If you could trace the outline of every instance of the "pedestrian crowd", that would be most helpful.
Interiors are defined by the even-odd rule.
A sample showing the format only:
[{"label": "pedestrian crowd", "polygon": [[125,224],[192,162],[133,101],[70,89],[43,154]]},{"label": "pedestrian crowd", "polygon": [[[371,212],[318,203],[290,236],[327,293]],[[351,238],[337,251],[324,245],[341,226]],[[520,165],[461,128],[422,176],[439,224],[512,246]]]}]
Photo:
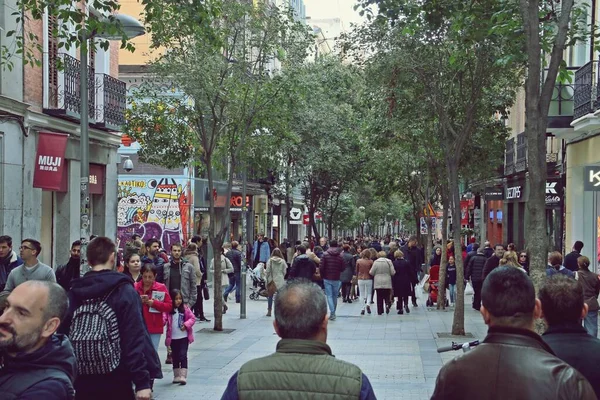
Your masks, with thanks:
[{"label": "pedestrian crowd", "polygon": [[[410,306],[417,307],[417,283],[436,267],[444,266],[451,303],[456,301],[456,285],[470,282],[474,289],[473,308],[479,310],[490,331],[479,346],[441,367],[432,399],[493,398],[530,399],[544,398],[595,399],[600,393],[600,340],[596,339],[600,282],[587,257],[580,255],[584,244],[576,241],[570,254],[549,253],[546,280],[536,296],[530,277],[527,252],[516,252],[513,246],[470,243],[459,250],[448,241],[443,262],[441,246],[434,247],[427,268],[423,268],[426,253],[413,236],[402,240],[362,238],[339,241],[320,238],[318,244],[308,238],[292,246],[286,239],[280,246],[260,235],[247,253],[252,263],[262,270],[269,317],[274,316],[274,331],[281,339],[271,355],[245,363],[230,379],[222,399],[341,398],[376,399],[375,393],[367,376],[357,366],[335,358],[327,342],[328,323],[336,320],[338,299],[345,303],[360,302],[360,315],[372,314],[371,305],[376,304],[377,315],[389,314],[395,301],[397,314],[410,313]],[[34,239],[22,240],[18,255],[9,236],[0,236],[0,399],[151,399],[154,380],[163,378],[158,349],[162,337],[167,348],[166,362],[173,365],[173,384],[187,384],[188,348],[194,340],[193,324],[204,321],[203,300],[209,298],[201,238],[195,236],[188,245],[172,244],[169,257],[155,238],[142,243],[135,235],[124,247],[123,262],[118,261],[118,245],[107,237],[96,237],[87,244],[86,257],[90,270],[83,275],[81,267],[81,242],[72,243],[68,262],[53,269],[39,261],[42,245]],[[241,273],[246,257],[235,240],[223,245],[221,261],[224,313],[230,296],[241,302]],[[465,262],[465,282],[456,283],[455,251],[462,251]],[[548,328],[542,336],[535,333],[534,322],[542,317]],[[212,259],[207,269],[215,270]]]}]

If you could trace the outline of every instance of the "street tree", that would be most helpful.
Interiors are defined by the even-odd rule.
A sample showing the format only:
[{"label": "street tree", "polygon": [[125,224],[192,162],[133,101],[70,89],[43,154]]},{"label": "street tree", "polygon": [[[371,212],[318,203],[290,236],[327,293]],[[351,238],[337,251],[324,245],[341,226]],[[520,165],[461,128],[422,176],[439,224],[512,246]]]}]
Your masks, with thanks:
[{"label": "street tree", "polygon": [[[215,183],[221,177],[226,181],[225,206],[220,220],[217,219],[214,196],[209,196],[210,221],[208,235],[214,256],[214,330],[222,330],[222,312],[221,251],[230,223],[230,197],[235,173],[241,167],[261,171],[268,160],[251,157],[268,152],[264,144],[273,134],[268,128],[271,111],[281,98],[284,80],[274,78],[285,66],[303,62],[309,41],[307,28],[296,21],[292,14],[268,4],[222,0],[214,3],[219,15],[210,26],[210,35],[204,25],[195,25],[197,15],[190,13],[169,13],[149,19],[150,29],[157,37],[153,43],[159,55],[149,66],[149,73],[143,88],[133,96],[127,115],[126,133],[141,144],[140,159],[170,168],[184,165],[202,168],[205,172],[210,193],[214,193]],[[161,51],[161,45],[170,45],[168,51]]]},{"label": "street tree", "polygon": [[[443,8],[433,1],[420,2],[408,1],[369,1],[365,3],[379,3],[380,13],[376,16],[368,14],[373,21],[372,25],[380,30],[379,36],[373,36],[376,40],[373,47],[380,48],[384,56],[394,56],[392,74],[413,77],[411,88],[432,110],[435,129],[445,150],[444,161],[447,174],[449,202],[454,223],[453,236],[456,248],[455,256],[457,267],[458,294],[452,330],[452,334],[464,334],[464,289],[463,282],[464,272],[460,247],[461,242],[460,219],[460,193],[459,189],[460,167],[464,162],[466,144],[477,134],[496,135],[499,131],[503,132],[502,121],[493,116],[504,114],[511,105],[520,82],[519,70],[500,62],[504,52],[513,45],[500,35],[490,36],[491,17],[501,8],[501,4],[493,0],[474,3],[451,1]],[[394,3],[395,8],[389,8],[390,3]]]}]

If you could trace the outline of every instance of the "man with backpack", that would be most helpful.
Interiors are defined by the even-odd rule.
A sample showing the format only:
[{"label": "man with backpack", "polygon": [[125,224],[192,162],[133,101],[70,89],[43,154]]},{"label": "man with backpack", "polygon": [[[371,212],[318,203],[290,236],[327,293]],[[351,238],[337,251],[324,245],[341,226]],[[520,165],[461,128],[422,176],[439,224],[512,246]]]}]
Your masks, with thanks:
[{"label": "man with backpack", "polygon": [[77,377],[75,381],[76,399],[127,399],[146,400],[151,398],[151,379],[162,378],[159,359],[153,347],[142,316],[141,301],[133,286],[131,278],[113,270],[116,251],[115,245],[108,237],[97,237],[89,243],[86,254],[91,270],[82,278],[73,280],[69,294],[69,310],[60,331],[68,335],[73,346],[77,364]]}]

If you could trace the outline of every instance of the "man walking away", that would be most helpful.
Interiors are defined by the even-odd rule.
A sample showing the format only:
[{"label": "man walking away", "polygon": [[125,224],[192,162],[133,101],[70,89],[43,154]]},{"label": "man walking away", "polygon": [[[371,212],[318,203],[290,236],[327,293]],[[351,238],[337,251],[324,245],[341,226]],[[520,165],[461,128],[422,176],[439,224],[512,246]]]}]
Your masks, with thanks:
[{"label": "man walking away", "polygon": [[141,261],[142,265],[149,263],[155,265],[157,274],[156,275],[156,281],[160,283],[164,283],[164,267],[165,261],[160,255],[160,241],[154,238],[148,240],[145,242],[146,254],[142,257]]},{"label": "man walking away", "polygon": [[56,269],[55,272],[57,283],[67,292],[70,288],[71,281],[80,277],[80,271],[81,261],[80,256],[81,242],[78,240],[72,243],[70,253],[70,257],[67,263],[63,265],[59,265]]},{"label": "man walking away", "polygon": [[4,399],[29,399],[60,400],[73,399],[75,394],[73,386],[76,369],[76,364],[72,346],[66,336],[55,333],[64,317],[67,307],[67,297],[65,291],[54,282],[32,280],[18,286],[9,294],[5,311],[0,317],[0,353],[3,357],[3,366],[0,370],[0,397]]},{"label": "man walking away", "polygon": [[221,400],[255,400],[322,399],[331,398],[369,400],[377,399],[368,379],[357,366],[334,357],[330,347],[326,344],[328,319],[326,299],[321,288],[314,284],[303,280],[292,281],[280,289],[275,299],[275,318],[273,325],[276,333],[281,339],[277,344],[275,353],[265,357],[247,362],[231,378]]},{"label": "man walking away", "polygon": [[183,303],[191,309],[195,305],[197,297],[196,274],[193,265],[182,258],[183,249],[181,244],[177,243],[172,245],[171,252],[171,259],[169,263],[165,264],[163,269],[164,273],[164,283],[170,294],[175,288],[181,292]]},{"label": "man walking away", "polygon": [[235,293],[236,303],[240,303],[241,291],[241,276],[242,260],[243,256],[241,251],[238,250],[239,242],[233,240],[230,245],[231,249],[226,249],[225,257],[226,257],[231,261],[234,270],[233,275],[230,279],[230,284],[223,294],[224,300],[226,302],[229,294],[235,289]]},{"label": "man walking away", "polygon": [[494,249],[491,248],[491,245],[489,241],[485,241],[484,246],[484,255],[488,258],[492,257],[493,254],[494,256]]},{"label": "man walking away", "polygon": [[584,246],[584,243],[580,241],[576,241],[573,246],[572,252],[566,255],[564,259],[564,266],[568,269],[574,272],[578,271],[578,265],[577,260],[581,255],[580,253]]},{"label": "man walking away", "polygon": [[596,398],[591,385],[579,372],[555,356],[543,340],[534,330],[535,320],[541,316],[541,302],[535,298],[535,289],[530,279],[521,269],[503,265],[490,273],[483,283],[481,315],[489,329],[485,340],[473,350],[458,357],[443,366],[438,376],[432,400],[476,399],[481,400],[504,399],[519,400],[542,399],[565,399],[591,400]]},{"label": "man walking away", "polygon": [[23,264],[23,260],[12,249],[12,237],[5,235],[0,236],[0,292],[4,289],[9,275],[12,270],[19,266]]},{"label": "man walking away", "polygon": [[69,295],[69,308],[65,323],[61,326],[60,331],[67,334],[72,342],[77,362],[77,377],[75,383],[76,399],[127,399],[148,400],[151,396],[151,379],[162,378],[160,362],[152,344],[142,316],[141,301],[132,284],[131,277],[113,270],[116,251],[115,244],[107,237],[98,237],[89,243],[86,254],[91,269],[84,277],[73,281]]},{"label": "man walking away", "polygon": [[558,357],[579,371],[592,385],[598,398],[600,398],[600,347],[600,340],[588,334],[586,330],[581,326],[582,320],[587,314],[588,306],[584,301],[584,295],[580,283],[563,275],[555,275],[545,281],[539,291],[539,295],[544,319],[548,325],[548,330],[542,335],[542,339],[546,342]]},{"label": "man walking away", "polygon": [[500,265],[500,261],[503,257],[505,251],[503,244],[496,244],[494,251],[494,255],[488,258],[485,264],[482,274],[482,281],[485,281],[486,277],[496,268]]},{"label": "man walking away", "polygon": [[337,300],[341,285],[340,276],[345,267],[344,261],[341,255],[341,251],[336,240],[331,240],[329,249],[324,254],[320,262],[320,273],[323,279],[326,296],[330,311],[330,320],[335,320],[336,316]]},{"label": "man walking away", "polygon": [[289,277],[290,279],[294,279],[301,278],[311,281],[316,271],[317,265],[306,254],[307,250],[305,246],[299,244],[296,248],[299,254],[298,256],[294,258],[293,263],[290,270]]},{"label": "man walking away", "polygon": [[20,266],[12,270],[9,275],[4,290],[0,295],[0,308],[3,307],[3,301],[10,293],[15,288],[19,285],[27,281],[34,280],[40,280],[56,282],[54,271],[48,266],[38,261],[38,257],[42,250],[41,245],[37,240],[31,239],[26,239],[22,241],[20,248],[20,255],[24,263]]},{"label": "man walking away", "polygon": [[484,253],[484,249],[478,249],[477,253],[469,259],[466,270],[465,279],[469,280],[470,278],[472,284],[474,293],[473,298],[473,302],[472,306],[474,310],[479,311],[481,306],[481,291],[483,283],[483,272],[487,259]]}]

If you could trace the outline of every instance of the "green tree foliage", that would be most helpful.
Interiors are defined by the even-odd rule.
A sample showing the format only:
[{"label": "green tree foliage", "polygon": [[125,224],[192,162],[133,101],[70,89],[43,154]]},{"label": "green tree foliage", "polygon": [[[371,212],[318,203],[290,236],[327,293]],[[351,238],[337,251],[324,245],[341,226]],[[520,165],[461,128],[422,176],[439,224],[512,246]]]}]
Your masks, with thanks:
[{"label": "green tree foliage", "polygon": [[[195,27],[196,14],[169,12],[159,18],[157,14],[150,14],[151,31],[158,37],[154,42],[155,46],[170,45],[149,68],[150,73],[142,89],[132,97],[125,132],[141,143],[140,156],[143,160],[168,167],[197,165],[205,168],[209,189],[213,191],[217,170],[227,177],[227,196],[230,196],[235,171],[242,166],[258,170],[275,161],[275,157],[260,157],[273,154],[276,150],[268,145],[278,142],[269,126],[284,92],[286,81],[275,76],[285,67],[302,63],[306,56],[309,40],[307,28],[295,21],[292,15],[268,4],[223,0],[212,3],[219,15],[210,25],[210,35],[204,26]],[[211,195],[209,237],[215,256],[214,280],[215,284],[215,330],[222,330],[222,305],[220,264],[221,248],[226,236],[230,218],[229,199],[227,199],[221,223],[218,230],[214,199]]]},{"label": "green tree foliage", "polygon": [[[420,2],[408,0],[378,2],[380,14],[370,17],[372,22],[365,30],[367,39],[374,51],[373,59],[384,70],[387,109],[386,118],[403,120],[414,118],[416,123],[393,124],[384,134],[393,135],[396,127],[404,125],[415,135],[426,133],[421,139],[437,138],[431,141],[442,146],[443,154],[438,160],[446,171],[446,186],[454,221],[460,221],[460,203],[459,182],[461,166],[468,165],[467,158],[480,156],[475,152],[470,156],[465,153],[469,143],[502,143],[506,131],[501,120],[493,116],[504,114],[511,105],[520,81],[519,70],[500,62],[504,54],[512,49],[513,44],[501,35],[490,35],[493,15],[503,8],[501,2],[491,0],[475,3],[450,0]],[[458,299],[455,311],[452,334],[464,334],[464,286],[458,284]],[[461,253],[457,251],[457,280],[462,283],[463,273]],[[453,236],[456,244],[461,242],[460,229],[455,228]],[[403,131],[400,136],[408,135]]]}]

